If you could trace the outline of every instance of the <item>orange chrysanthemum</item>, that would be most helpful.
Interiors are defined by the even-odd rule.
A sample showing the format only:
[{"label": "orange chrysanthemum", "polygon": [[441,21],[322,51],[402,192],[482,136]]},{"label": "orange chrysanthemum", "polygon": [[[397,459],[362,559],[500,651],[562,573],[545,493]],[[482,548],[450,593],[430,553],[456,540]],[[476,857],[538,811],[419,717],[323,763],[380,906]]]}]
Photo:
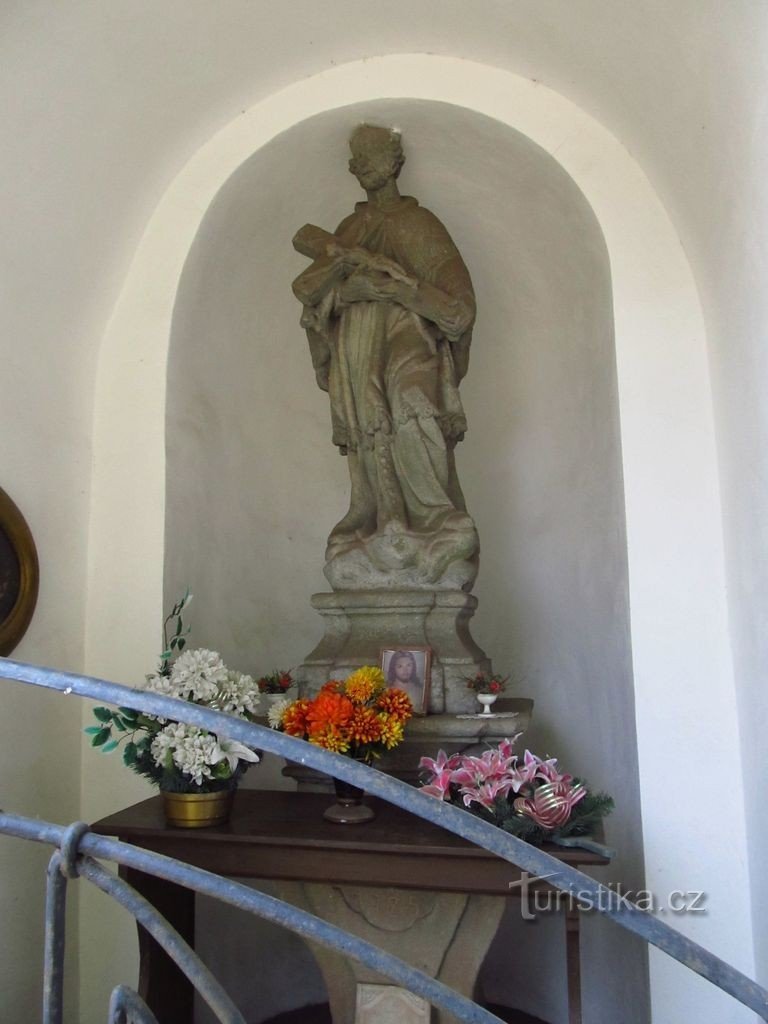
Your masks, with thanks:
[{"label": "orange chrysanthemum", "polygon": [[324,731],[329,725],[339,729],[346,729],[354,711],[354,705],[346,696],[329,690],[324,689],[316,696],[307,709],[307,721],[310,738]]},{"label": "orange chrysanthemum", "polygon": [[403,724],[408,721],[413,714],[413,707],[410,699],[404,691],[399,689],[389,689],[384,691],[377,701],[376,705],[377,709],[384,712]]},{"label": "orange chrysanthemum", "polygon": [[351,673],[346,682],[369,680],[379,687],[385,684],[385,677],[383,672],[380,668],[373,666],[363,666]]},{"label": "orange chrysanthemum", "polygon": [[341,693],[344,688],[344,683],[339,680],[331,679],[321,687],[320,693]]},{"label": "orange chrysanthemum", "polygon": [[326,723],[322,725],[318,725],[309,737],[310,742],[327,750],[341,754],[347,753],[350,747],[350,740],[347,732],[330,723]]},{"label": "orange chrysanthemum", "polygon": [[391,749],[396,746],[402,741],[404,734],[404,723],[393,716],[380,713],[378,716],[381,727],[381,741],[386,749]]},{"label": "orange chrysanthemum", "polygon": [[361,744],[380,742],[382,733],[381,723],[375,712],[368,708],[356,708],[349,725],[349,734],[354,743]]},{"label": "orange chrysanthemum", "polygon": [[308,710],[311,705],[311,701],[304,699],[300,699],[291,703],[282,715],[281,726],[283,731],[290,735],[303,737],[307,732],[308,727],[307,720],[307,714]]},{"label": "orange chrysanthemum", "polygon": [[364,666],[351,674],[346,680],[344,691],[356,704],[362,705],[372,700],[386,685],[383,673],[380,669],[372,666]]}]

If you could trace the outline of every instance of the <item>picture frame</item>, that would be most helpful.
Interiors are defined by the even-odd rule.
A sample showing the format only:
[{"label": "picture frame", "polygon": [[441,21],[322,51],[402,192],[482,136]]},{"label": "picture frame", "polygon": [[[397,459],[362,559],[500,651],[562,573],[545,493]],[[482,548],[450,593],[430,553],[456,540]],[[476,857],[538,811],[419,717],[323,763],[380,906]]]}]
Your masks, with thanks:
[{"label": "picture frame", "polygon": [[29,527],[21,512],[7,493],[0,487],[0,656],[7,657],[16,647],[24,635],[32,618],[37,601],[39,585],[39,565],[36,547]]},{"label": "picture frame", "polygon": [[389,687],[403,689],[411,699],[415,715],[424,715],[428,714],[431,676],[432,649],[428,646],[408,645],[392,646],[380,649],[380,666]]}]

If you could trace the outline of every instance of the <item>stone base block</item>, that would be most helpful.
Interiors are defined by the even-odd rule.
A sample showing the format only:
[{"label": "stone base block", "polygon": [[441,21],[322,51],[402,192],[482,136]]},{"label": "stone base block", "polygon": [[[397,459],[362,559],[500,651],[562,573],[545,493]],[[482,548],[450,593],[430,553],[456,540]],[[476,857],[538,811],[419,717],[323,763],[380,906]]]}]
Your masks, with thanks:
[{"label": "stone base block", "polygon": [[355,1024],[431,1024],[431,1005],[424,999],[396,986],[358,983]]},{"label": "stone base block", "polygon": [[[371,887],[340,886],[284,881],[277,883],[279,897],[395,955],[466,996],[473,997],[477,973],[499,925],[506,902],[504,897]],[[436,1024],[457,1024],[453,1016],[435,1009],[430,1016],[428,1003],[393,985],[354,960],[316,945],[312,948],[326,982],[334,1024],[419,1024],[430,1019]]]},{"label": "stone base block", "polygon": [[477,598],[460,590],[429,591],[425,590],[380,591],[341,591],[314,595],[310,601],[325,621],[325,636],[306,658],[298,671],[303,693],[314,693],[330,678],[343,677],[364,664],[379,664],[381,648],[420,646],[429,646],[433,652],[429,709],[430,715],[474,713],[478,708],[473,692],[467,689],[466,678],[480,671],[491,672],[491,662],[470,636],[469,623],[477,607]]}]

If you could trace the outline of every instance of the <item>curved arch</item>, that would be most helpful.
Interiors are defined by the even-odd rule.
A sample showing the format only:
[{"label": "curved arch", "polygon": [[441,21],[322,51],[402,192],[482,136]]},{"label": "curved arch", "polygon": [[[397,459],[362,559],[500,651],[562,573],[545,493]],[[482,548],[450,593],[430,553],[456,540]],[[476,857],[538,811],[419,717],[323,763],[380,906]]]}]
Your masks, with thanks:
[{"label": "curved arch", "polygon": [[[554,157],[576,182],[595,212],[607,243],[612,274],[626,513],[636,710],[646,861],[650,885],[694,886],[687,871],[695,858],[701,865],[694,887],[709,891],[709,918],[696,920],[696,937],[748,972],[753,968],[742,793],[732,793],[728,836],[709,834],[702,854],[702,823],[711,814],[704,786],[680,799],[661,760],[674,750],[685,756],[688,778],[705,778],[714,748],[725,762],[738,767],[740,757],[726,617],[719,497],[703,319],[692,273],[667,214],[643,172],[618,141],[584,111],[542,85],[495,68],[451,58],[422,55],[391,55],[348,64],[296,83],[262,101],[211,138],[179,172],[148,223],[107,330],[100,355],[95,397],[94,448],[86,641],[86,672],[121,672],[139,679],[153,656],[155,631],[162,615],[165,460],[165,372],[174,302],[184,263],[205,212],[224,182],[251,154],[288,127],[323,111],[384,97],[434,100],[463,107],[496,119],[525,134]],[[675,1019],[677,1006],[696,999],[664,965],[654,964],[654,1001],[662,1019]],[[717,1001],[708,996],[701,1020],[716,1019]],[[693,714],[691,680],[695,680],[695,699],[705,716]]]}]

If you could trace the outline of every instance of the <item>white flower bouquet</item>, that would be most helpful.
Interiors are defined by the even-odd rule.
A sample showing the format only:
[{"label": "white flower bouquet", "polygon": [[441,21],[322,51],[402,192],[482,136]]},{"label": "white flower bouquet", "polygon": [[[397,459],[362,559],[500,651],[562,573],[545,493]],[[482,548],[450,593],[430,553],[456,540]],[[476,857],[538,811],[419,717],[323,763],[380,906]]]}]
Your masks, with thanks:
[{"label": "white flower bouquet", "polygon": [[[123,760],[126,765],[167,792],[206,793],[234,789],[248,765],[259,761],[259,755],[239,742],[221,739],[201,728],[148,715],[126,707],[114,710],[97,706],[93,711],[98,723],[86,729],[94,746],[108,753],[123,743]],[[173,609],[164,624],[165,647],[158,672],[148,675],[144,689],[177,698],[248,720],[255,714],[261,692],[252,677],[227,668],[219,653],[204,649],[182,651],[186,644],[181,612],[192,596],[188,594]],[[171,640],[167,641],[167,625],[175,617],[176,628]]]}]

